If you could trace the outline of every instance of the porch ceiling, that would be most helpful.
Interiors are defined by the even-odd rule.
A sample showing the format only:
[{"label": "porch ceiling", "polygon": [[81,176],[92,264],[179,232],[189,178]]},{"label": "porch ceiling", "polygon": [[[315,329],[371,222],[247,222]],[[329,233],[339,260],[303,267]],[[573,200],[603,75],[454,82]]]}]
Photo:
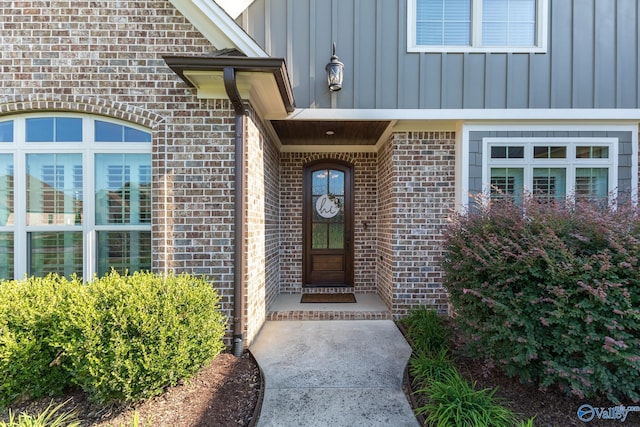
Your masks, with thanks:
[{"label": "porch ceiling", "polygon": [[271,123],[280,140],[282,145],[375,145],[390,125],[391,121],[310,121],[288,120],[272,120]]}]

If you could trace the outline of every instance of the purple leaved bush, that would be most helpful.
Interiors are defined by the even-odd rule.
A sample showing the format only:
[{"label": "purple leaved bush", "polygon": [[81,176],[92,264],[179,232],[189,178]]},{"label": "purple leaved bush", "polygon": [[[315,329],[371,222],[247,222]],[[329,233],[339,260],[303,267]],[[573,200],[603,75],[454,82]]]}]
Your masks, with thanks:
[{"label": "purple leaved bush", "polygon": [[469,337],[469,350],[502,366],[506,373],[527,382],[532,381],[544,388],[559,386],[567,392],[581,397],[604,396],[615,402],[640,400],[640,211],[633,205],[608,205],[582,200],[569,203],[542,202],[534,197],[525,197],[523,203],[517,204],[507,199],[483,201],[468,211],[455,214],[445,234],[443,263],[445,282],[461,328]]}]

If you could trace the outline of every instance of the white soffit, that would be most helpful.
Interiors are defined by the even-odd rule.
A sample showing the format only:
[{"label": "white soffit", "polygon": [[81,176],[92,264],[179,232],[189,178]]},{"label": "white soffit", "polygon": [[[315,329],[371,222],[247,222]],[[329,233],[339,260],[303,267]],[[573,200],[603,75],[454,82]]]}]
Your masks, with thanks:
[{"label": "white soffit", "polygon": [[224,9],[234,20],[255,1],[253,0],[215,0],[218,5]]},{"label": "white soffit", "polygon": [[[268,57],[267,53],[246,33],[222,7],[212,0],[170,0],[174,7],[188,19],[212,44],[217,50],[221,50],[229,48],[235,48],[242,52],[249,57]],[[239,3],[251,3],[246,0],[230,0],[228,3],[238,2]]]},{"label": "white soffit", "polygon": [[[272,73],[241,71],[236,72],[236,79],[238,90],[242,99],[248,99],[256,108],[261,115],[267,114],[273,117],[286,118],[288,114],[282,100],[275,77]],[[224,84],[223,71],[185,71],[184,76],[197,88],[197,97],[201,99],[226,99],[227,95]]]}]

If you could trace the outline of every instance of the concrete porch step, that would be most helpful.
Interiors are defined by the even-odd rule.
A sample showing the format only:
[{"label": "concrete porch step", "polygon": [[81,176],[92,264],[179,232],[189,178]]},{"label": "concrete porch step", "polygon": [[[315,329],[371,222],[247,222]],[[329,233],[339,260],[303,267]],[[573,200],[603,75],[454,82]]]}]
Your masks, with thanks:
[{"label": "concrete porch step", "polygon": [[301,294],[280,294],[276,299],[267,315],[267,320],[281,320],[285,321],[298,320],[392,320],[393,316],[387,307],[377,294],[355,294],[357,303],[340,303],[336,304],[318,303],[300,303]]}]

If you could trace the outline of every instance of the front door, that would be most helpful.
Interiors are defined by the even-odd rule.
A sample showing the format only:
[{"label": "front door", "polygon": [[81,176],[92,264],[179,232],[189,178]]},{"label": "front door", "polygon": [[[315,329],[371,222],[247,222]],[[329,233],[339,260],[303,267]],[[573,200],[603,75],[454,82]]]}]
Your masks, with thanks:
[{"label": "front door", "polygon": [[303,203],[303,221],[304,250],[303,257],[305,286],[313,287],[324,286],[328,287],[353,286],[353,167],[345,162],[331,161],[333,162],[321,161],[309,164],[304,168],[303,183],[304,192]]}]

